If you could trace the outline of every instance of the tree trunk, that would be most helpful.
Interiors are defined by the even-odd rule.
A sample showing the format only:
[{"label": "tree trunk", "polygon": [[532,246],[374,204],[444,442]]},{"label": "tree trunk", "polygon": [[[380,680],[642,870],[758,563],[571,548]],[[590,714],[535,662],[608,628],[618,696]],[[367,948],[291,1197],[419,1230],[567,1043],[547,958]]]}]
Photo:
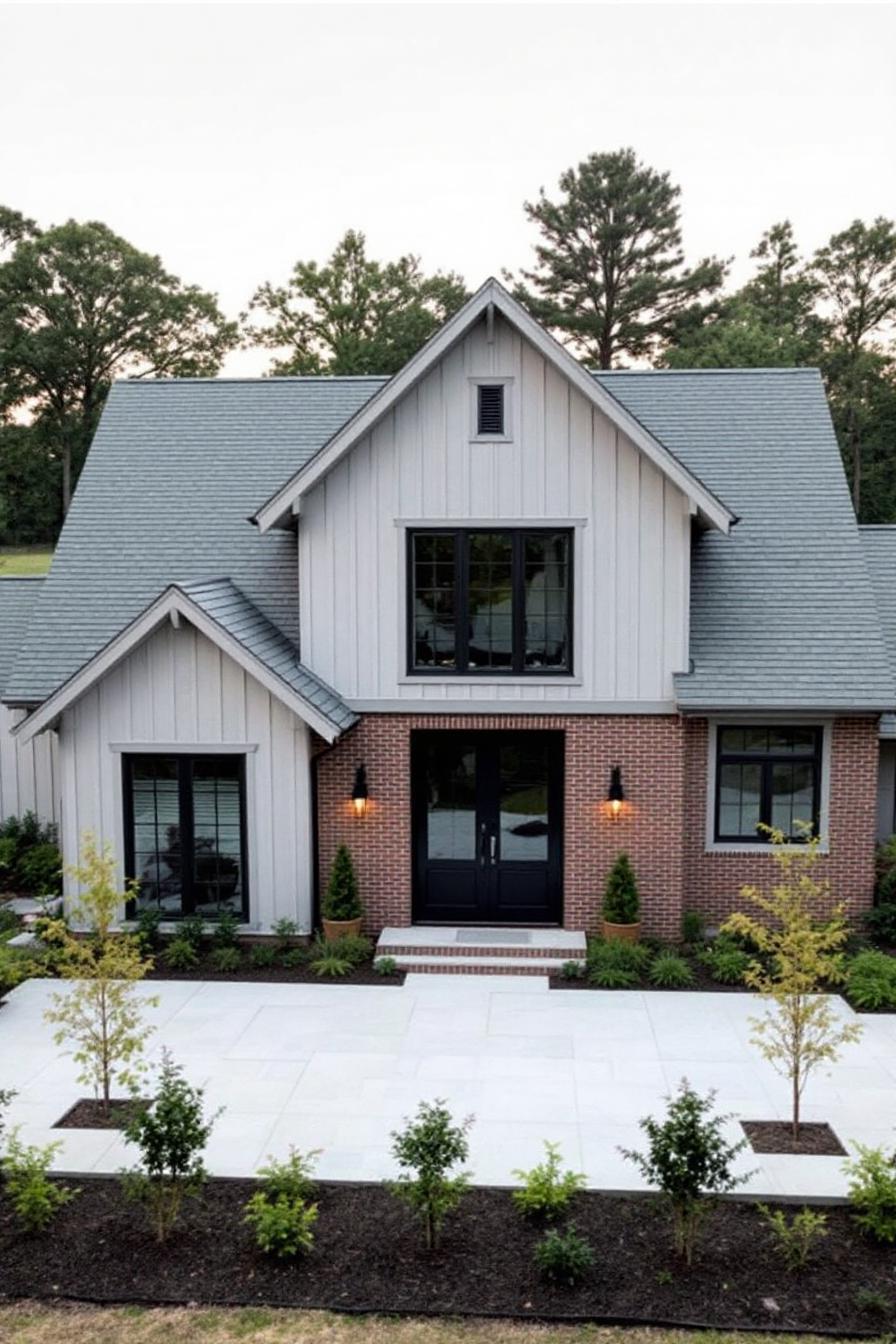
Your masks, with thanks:
[{"label": "tree trunk", "polygon": [[792,1133],[795,1144],[799,1140],[800,1126],[800,1098],[799,1077],[798,1072],[794,1071],[792,1078],[792,1097],[793,1103],[792,1126]]}]

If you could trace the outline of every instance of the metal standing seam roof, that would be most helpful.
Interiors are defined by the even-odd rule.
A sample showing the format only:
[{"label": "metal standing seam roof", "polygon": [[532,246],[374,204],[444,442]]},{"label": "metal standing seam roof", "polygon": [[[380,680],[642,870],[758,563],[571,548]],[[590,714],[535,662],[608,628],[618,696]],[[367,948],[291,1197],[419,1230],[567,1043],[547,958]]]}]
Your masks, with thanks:
[{"label": "metal standing seam roof", "polygon": [[16,576],[7,578],[0,577],[0,695],[2,693],[17,655],[24,640],[33,609],[38,599],[45,576]]},{"label": "metal standing seam roof", "polygon": [[[820,377],[815,369],[596,373],[603,386],[740,518],[730,534],[700,533],[694,545],[691,593],[691,671],[676,678],[677,699],[684,710],[749,708],[877,710],[896,706],[896,688]],[[297,552],[293,533],[273,530],[261,536],[246,518],[326,442],[388,379],[370,378],[126,381],[114,385],[22,650],[5,689],[6,700],[37,704],[70,677],[168,586],[185,575],[226,574],[238,591],[295,651],[298,635]]]},{"label": "metal standing seam roof", "polygon": [[338,694],[300,662],[296,645],[251,602],[228,577],[185,582],[174,585],[224,631],[238,641],[246,651],[282,680],[297,695],[310,704],[341,733],[358,721],[358,715],[348,708]]}]

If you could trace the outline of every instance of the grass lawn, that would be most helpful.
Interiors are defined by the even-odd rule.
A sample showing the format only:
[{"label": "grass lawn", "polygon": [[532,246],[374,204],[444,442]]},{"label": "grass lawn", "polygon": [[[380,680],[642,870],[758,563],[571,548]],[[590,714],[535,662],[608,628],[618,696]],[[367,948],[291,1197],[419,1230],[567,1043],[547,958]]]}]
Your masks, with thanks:
[{"label": "grass lawn", "polygon": [[0,578],[7,577],[42,575],[49,570],[53,552],[49,547],[14,547],[4,548],[0,547]]},{"label": "grass lawn", "polygon": [[[658,1330],[552,1326],[507,1322],[484,1322],[335,1316],[327,1313],[259,1308],[221,1309],[155,1309],[132,1307],[102,1309],[25,1303],[0,1308],[0,1340],[24,1344],[139,1344],[229,1344],[233,1341],[251,1341],[255,1344],[797,1344],[796,1336]],[[811,1344],[816,1337],[799,1336],[799,1344]]]}]

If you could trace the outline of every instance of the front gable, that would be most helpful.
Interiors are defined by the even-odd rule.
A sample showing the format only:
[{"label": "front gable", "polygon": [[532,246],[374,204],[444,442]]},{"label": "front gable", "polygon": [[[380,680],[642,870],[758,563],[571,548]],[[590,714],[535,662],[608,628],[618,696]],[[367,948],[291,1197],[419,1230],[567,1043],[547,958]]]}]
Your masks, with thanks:
[{"label": "front gable", "polygon": [[[327,465],[324,448],[308,465],[297,496],[302,660],[357,710],[428,705],[435,708],[490,706],[577,711],[670,711],[673,707],[673,675],[687,667],[690,542],[692,515],[702,511],[689,484],[686,490],[590,394],[595,381],[585,373],[586,389],[502,312],[474,322]],[[409,534],[418,529],[561,529],[573,538],[572,667],[563,675],[417,675],[409,664]],[[504,388],[506,415],[501,434],[477,434],[477,385]]]},{"label": "front gable", "polygon": [[484,325],[488,345],[496,344],[496,320],[501,318],[582,394],[585,400],[603,412],[616,427],[622,430],[636,447],[683,491],[708,523],[725,533],[736,519],[727,507],[609,392],[588,373],[496,280],[490,278],[451,320],[446,323],[388,383],[350,418],[252,517],[261,532],[288,524],[289,516],[300,512],[303,497],[428,374],[450,350],[478,325]]}]

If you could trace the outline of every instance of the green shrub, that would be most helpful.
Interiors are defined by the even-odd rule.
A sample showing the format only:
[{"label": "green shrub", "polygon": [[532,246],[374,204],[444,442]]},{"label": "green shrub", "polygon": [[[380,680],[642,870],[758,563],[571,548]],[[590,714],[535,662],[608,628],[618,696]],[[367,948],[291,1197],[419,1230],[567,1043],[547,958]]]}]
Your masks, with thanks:
[{"label": "green shrub", "polygon": [[139,942],[142,952],[146,955],[153,953],[159,949],[161,943],[160,928],[162,920],[161,911],[156,907],[147,906],[141,909],[137,916],[135,934]]},{"label": "green shrub", "polygon": [[875,1240],[889,1244],[896,1243],[896,1162],[892,1156],[888,1157],[882,1149],[856,1144],[858,1157],[844,1164],[844,1169],[851,1179],[848,1190],[849,1200],[855,1211],[855,1222]]},{"label": "green shrub", "polygon": [[718,983],[730,985],[744,983],[744,978],[752,962],[750,955],[726,935],[719,935],[711,945],[698,954],[699,959],[709,972],[712,979]]},{"label": "green shrub", "polygon": [[17,933],[20,928],[20,921],[18,916],[10,909],[7,906],[0,904],[0,939],[4,939]]},{"label": "green shrub", "polygon": [[578,980],[584,978],[586,968],[584,962],[577,960],[571,959],[563,962],[560,971],[560,975],[563,980]]},{"label": "green shrub", "polygon": [[397,973],[399,969],[398,964],[393,957],[378,957],[373,964],[373,969],[376,974],[385,977],[393,975]]},{"label": "green shrub", "polygon": [[891,946],[896,946],[896,900],[890,900],[878,905],[865,916],[865,927],[872,940],[878,943]]},{"label": "green shrub", "polygon": [[280,954],[280,963],[284,968],[292,970],[304,967],[308,962],[307,948],[296,946],[288,949]]},{"label": "green shrub", "polygon": [[11,947],[6,943],[0,943],[0,994],[4,994],[13,989],[28,979],[45,977],[51,972],[48,959],[41,949],[34,946],[20,947]]},{"label": "green shrub", "polygon": [[178,934],[167,946],[164,953],[164,960],[169,967],[174,970],[189,970],[195,967],[199,961],[199,953],[195,944],[186,938],[182,934]]},{"label": "green shrub", "polygon": [[334,958],[347,963],[353,968],[370,961],[373,953],[373,945],[370,939],[360,935],[344,935],[330,942],[320,937],[315,938],[307,950],[306,959],[315,968],[320,961]]},{"label": "green shrub", "polygon": [[671,951],[663,951],[656,956],[651,965],[648,975],[651,983],[661,988],[686,988],[692,986],[695,980],[693,969],[685,958]]},{"label": "green shrub", "polygon": [[894,1302],[886,1293],[880,1290],[865,1287],[861,1287],[855,1291],[853,1300],[860,1310],[875,1314],[888,1315],[894,1311]]},{"label": "green shrub", "polygon": [[318,1214],[317,1205],[309,1202],[314,1193],[314,1184],[311,1178],[316,1152],[303,1155],[291,1148],[289,1158],[283,1162],[272,1161],[258,1173],[263,1179],[262,1187],[247,1202],[245,1220],[254,1228],[257,1246],[267,1253],[286,1258],[312,1251],[314,1242],[314,1227]]},{"label": "green shrub", "polygon": [[216,948],[231,948],[237,946],[238,931],[240,926],[240,920],[231,910],[221,910],[214,923],[212,934],[212,945]]},{"label": "green shrub", "polygon": [[412,1209],[422,1224],[426,1250],[433,1250],[438,1244],[445,1217],[459,1205],[469,1184],[469,1177],[466,1171],[451,1175],[452,1168],[467,1160],[469,1149],[467,1135],[472,1122],[472,1117],[458,1125],[454,1123],[445,1103],[438,1099],[432,1103],[420,1102],[415,1120],[409,1120],[403,1130],[392,1132],[392,1153],[403,1173],[389,1185],[392,1192]]},{"label": "green shrub", "polygon": [[42,1232],[52,1221],[61,1207],[75,1198],[79,1191],[52,1181],[48,1174],[55,1155],[63,1147],[59,1140],[44,1147],[23,1145],[18,1138],[18,1131],[13,1129],[8,1139],[5,1153],[0,1164],[3,1174],[6,1193],[20,1223],[28,1233]]},{"label": "green shrub", "polygon": [[0,878],[4,883],[11,880],[14,871],[17,851],[16,841],[10,837],[0,838]]},{"label": "green shrub", "polygon": [[316,958],[311,964],[314,974],[323,978],[342,978],[352,973],[355,967],[353,962],[339,953],[334,945],[332,949]]},{"label": "green shrub", "polygon": [[628,925],[638,923],[640,906],[635,874],[627,854],[623,853],[619,854],[612,867],[606,881],[602,910],[604,920],[609,923]]},{"label": "green shrub", "polygon": [[782,1209],[771,1210],[767,1205],[758,1204],[757,1208],[772,1236],[774,1246],[790,1270],[799,1271],[805,1268],[812,1255],[816,1243],[828,1235],[826,1215],[807,1207],[789,1217]]},{"label": "green shrub", "polygon": [[705,937],[705,917],[698,911],[685,911],[682,916],[682,939],[686,944],[695,945],[703,942]]},{"label": "green shrub", "polygon": [[360,918],[362,909],[354,867],[350,852],[345,845],[339,845],[334,858],[326,891],[321,904],[321,911],[324,918],[334,921],[345,921]]},{"label": "green shrub", "polygon": [[676,1096],[669,1099],[666,1117],[662,1122],[647,1116],[639,1122],[648,1139],[647,1154],[621,1148],[623,1155],[637,1166],[649,1184],[658,1187],[670,1207],[675,1248],[689,1266],[692,1262],[700,1227],[714,1196],[732,1191],[749,1176],[736,1176],[731,1169],[734,1158],[746,1147],[746,1138],[735,1144],[729,1144],[722,1133],[728,1116],[713,1115],[714,1091],[702,1098],[683,1080]]},{"label": "green shrub", "polygon": [[217,1115],[205,1118],[202,1090],[189,1084],[167,1050],[163,1049],[159,1084],[154,1106],[150,1109],[136,1108],[131,1112],[124,1128],[126,1138],[140,1149],[142,1165],[123,1176],[123,1186],[126,1197],[145,1203],[158,1242],[165,1242],[177,1221],[184,1198],[197,1196],[207,1177],[202,1157]]},{"label": "green shrub", "polygon": [[214,947],[209,956],[209,960],[214,969],[221,973],[230,973],[238,970],[242,962],[242,957],[239,947],[227,944]]},{"label": "green shrub", "polygon": [[278,942],[278,951],[285,952],[291,949],[294,939],[299,935],[299,926],[296,921],[288,918],[280,918],[272,924],[271,929]]},{"label": "green shrub", "polygon": [[199,915],[190,915],[181,920],[178,927],[178,938],[190,943],[198,952],[202,945],[205,938],[205,920]]},{"label": "green shrub", "polygon": [[847,965],[846,980],[846,994],[852,1005],[863,1010],[871,1010],[896,1008],[896,959],[880,951],[867,950],[853,957]]},{"label": "green shrub", "polygon": [[318,1204],[307,1204],[303,1199],[290,1199],[284,1196],[272,1198],[259,1190],[247,1201],[244,1221],[253,1227],[256,1243],[263,1252],[282,1258],[290,1258],[302,1253],[310,1253],[314,1245],[314,1229],[318,1216]]},{"label": "green shrub", "polygon": [[548,1230],[535,1246],[534,1255],[540,1274],[550,1282],[575,1286],[583,1280],[594,1263],[594,1256],[591,1246],[576,1230],[571,1223],[563,1233],[555,1229]]},{"label": "green shrub", "polygon": [[258,969],[270,968],[275,962],[277,955],[277,948],[271,945],[258,943],[252,946],[249,952],[249,962],[252,967]]},{"label": "green shrub", "polygon": [[642,944],[618,940],[605,941],[596,939],[589,943],[587,955],[587,974],[589,981],[603,988],[633,988],[640,984],[651,962],[651,951]]},{"label": "green shrub", "polygon": [[24,891],[37,895],[60,895],[62,888],[62,856],[57,846],[49,841],[29,848],[18,860],[16,869],[19,884]]},{"label": "green shrub", "polygon": [[571,1170],[561,1171],[560,1145],[546,1141],[544,1145],[546,1153],[545,1161],[528,1171],[516,1170],[512,1174],[524,1183],[521,1189],[514,1191],[513,1200],[516,1207],[524,1216],[552,1219],[565,1212],[575,1195],[585,1187],[585,1175]]},{"label": "green shrub", "polygon": [[885,842],[878,846],[875,856],[876,899],[880,902],[896,899],[896,835],[891,835]]}]

